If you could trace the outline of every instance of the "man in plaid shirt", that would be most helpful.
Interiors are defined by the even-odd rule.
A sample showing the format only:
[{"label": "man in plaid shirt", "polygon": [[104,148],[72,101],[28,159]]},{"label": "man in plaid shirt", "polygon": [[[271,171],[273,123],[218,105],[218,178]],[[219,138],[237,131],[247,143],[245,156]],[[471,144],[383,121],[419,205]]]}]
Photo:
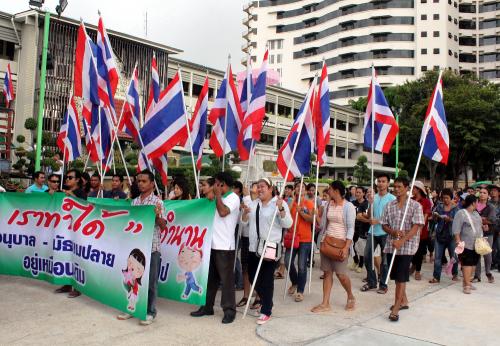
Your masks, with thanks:
[{"label": "man in plaid shirt", "polygon": [[[406,294],[406,284],[409,280],[411,259],[418,249],[419,241],[419,232],[424,224],[424,218],[421,205],[417,202],[409,198],[408,191],[409,181],[405,178],[399,177],[394,180],[394,193],[396,199],[386,205],[383,213],[381,222],[383,229],[389,236],[385,247],[384,252],[388,254],[387,261],[391,261],[395,248],[397,251],[392,270],[389,277],[396,282],[395,298],[395,302],[391,309],[391,313],[389,317],[390,321],[399,321],[399,309],[408,309],[408,300]],[[405,208],[408,202],[408,207],[402,228],[401,228]]]},{"label": "man in plaid shirt", "polygon": [[[162,199],[154,194],[155,186],[155,181],[153,173],[146,169],[137,174],[137,178],[138,187],[141,193],[139,197],[135,198],[132,202],[132,206],[145,205],[155,205],[155,225],[152,242],[152,246],[150,262],[149,282],[148,295],[147,316],[145,321],[140,321],[140,325],[148,325],[152,323],[156,316],[156,304],[158,281],[159,273],[161,264],[160,241],[161,230],[166,227],[166,212]],[[123,320],[130,319],[132,315],[124,313],[117,316],[118,319]]]}]

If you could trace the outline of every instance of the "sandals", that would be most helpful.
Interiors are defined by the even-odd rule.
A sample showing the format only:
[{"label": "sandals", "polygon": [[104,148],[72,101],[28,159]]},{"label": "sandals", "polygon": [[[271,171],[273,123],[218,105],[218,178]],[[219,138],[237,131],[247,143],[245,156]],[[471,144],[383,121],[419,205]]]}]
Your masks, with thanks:
[{"label": "sandals", "polygon": [[288,290],[288,294],[291,295],[295,294],[297,287],[296,285],[291,285]]},{"label": "sandals", "polygon": [[494,283],[494,278],[492,274],[491,273],[486,275],[488,279],[488,283]]},{"label": "sandals", "polygon": [[463,289],[463,293],[466,294],[471,294],[471,286],[464,286]]},{"label": "sandals", "polygon": [[236,306],[238,307],[242,307],[246,305],[248,301],[248,298],[244,298],[246,297],[243,298],[238,302]]},{"label": "sandals", "polygon": [[348,299],[346,304],[345,309],[347,311],[353,311],[355,308],[355,300],[353,297],[352,299]]},{"label": "sandals", "polygon": [[260,309],[262,305],[261,306],[261,302],[260,299],[256,299],[250,307],[250,309],[254,310],[259,309]]},{"label": "sandals", "polygon": [[420,272],[416,271],[418,272],[415,272],[415,280],[420,281],[422,277]]},{"label": "sandals", "polygon": [[371,287],[367,284],[363,285],[360,289],[360,291],[365,292],[375,290],[378,288],[376,287]]},{"label": "sandals", "polygon": [[440,280],[439,280],[435,278],[434,278],[430,280],[429,279],[429,283],[433,284],[440,283]]},{"label": "sandals", "polygon": [[481,279],[477,277],[475,277],[470,281],[473,283],[481,282]]},{"label": "sandals", "polygon": [[302,302],[304,300],[304,296],[303,293],[297,293],[295,296],[295,302]]},{"label": "sandals", "polygon": [[[401,306],[400,306],[399,310],[408,310],[409,308],[409,306],[407,305],[403,305]],[[390,310],[392,311],[394,307],[394,305],[392,305],[389,310]]]},{"label": "sandals", "polygon": [[325,306],[321,304],[316,306],[311,309],[311,312],[316,313],[318,313],[327,312],[331,310],[331,307],[328,305],[329,306]]},{"label": "sandals", "polygon": [[459,281],[459,279],[457,275],[455,275],[452,277],[452,281],[456,281],[454,282]]},{"label": "sandals", "polygon": [[274,278],[277,279],[284,279],[284,275],[282,273],[278,272],[277,271],[274,275]]},{"label": "sandals", "polygon": [[391,313],[389,316],[389,320],[393,322],[397,322],[399,319],[399,315]]},{"label": "sandals", "polygon": [[386,294],[388,292],[388,288],[387,287],[383,287],[382,289],[382,287],[378,289],[377,292],[379,294]]}]

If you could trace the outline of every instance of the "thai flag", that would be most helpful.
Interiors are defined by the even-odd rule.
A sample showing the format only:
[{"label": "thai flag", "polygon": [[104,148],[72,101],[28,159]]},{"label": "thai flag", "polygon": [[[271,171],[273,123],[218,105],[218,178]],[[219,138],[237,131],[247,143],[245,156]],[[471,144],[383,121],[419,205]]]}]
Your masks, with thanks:
[{"label": "thai flag", "polygon": [[329,89],[327,67],[324,61],[316,99],[315,102],[315,107],[314,116],[316,132],[316,149],[318,164],[322,165],[327,161],[326,150],[326,146],[329,142],[330,136],[330,114],[329,112],[330,108]]},{"label": "thai flag", "polygon": [[[166,186],[168,182],[168,163],[166,154],[159,157],[151,160],[150,159],[150,163],[153,163],[151,169],[156,172],[160,174],[163,185]],[[149,169],[146,156],[141,149],[139,153],[138,163],[137,170],[138,173],[145,169]]]},{"label": "thai flag", "polygon": [[[209,121],[213,124],[212,133],[209,143],[214,152],[217,157],[221,156],[239,148],[237,144],[243,116],[234,81],[231,66],[229,65],[223,80],[217,94],[216,99],[209,115]],[[227,125],[226,130],[224,125]]]},{"label": "thai flag", "polygon": [[448,161],[449,151],[449,135],[445,111],[443,101],[442,76],[442,72],[440,72],[436,86],[434,90],[426,112],[426,117],[422,131],[420,142],[421,147],[423,144],[423,154],[431,160],[439,162],[446,165]]},{"label": "thai flag", "polygon": [[240,103],[243,114],[246,114],[249,102],[250,102],[253,91],[254,84],[253,81],[251,61],[250,55],[248,55],[247,60],[247,65],[246,76],[241,90],[240,99]]},{"label": "thai flag", "polygon": [[100,151],[97,144],[93,139],[91,126],[93,117],[97,117],[99,110],[99,105],[94,104],[89,101],[84,101],[82,111],[82,123],[84,132],[85,144],[91,160],[94,162],[98,162],[100,159]]},{"label": "thai flag", "polygon": [[107,156],[109,155],[112,144],[112,138],[114,138],[114,130],[113,115],[108,107],[103,108],[94,106],[92,107],[90,128],[91,132],[91,136],[95,146],[96,146],[97,158],[106,164]]},{"label": "thai flag", "polygon": [[7,68],[4,79],[4,83],[3,92],[5,96],[6,104],[6,108],[8,108],[11,101],[14,100],[15,95],[14,94],[13,83],[11,71],[10,67],[10,63],[8,63]]},{"label": "thai flag", "polygon": [[184,141],[187,136],[186,117],[186,109],[184,99],[182,80],[178,71],[175,76],[164,91],[161,93],[158,104],[154,107],[150,119],[145,123],[140,132],[143,141],[145,154],[152,159],[160,156],[166,153],[179,143]]},{"label": "thai flag", "polygon": [[139,95],[139,83],[137,66],[135,66],[132,75],[126,96],[125,103],[124,102],[119,128],[121,131],[125,131],[129,134],[140,144],[139,137],[140,126],[141,112],[141,107]]},{"label": "thai flag", "polygon": [[[398,124],[396,122],[392,112],[385,98],[383,91],[376,78],[375,71],[372,65],[372,79],[369,90],[365,116],[364,133],[364,147],[370,149],[371,149],[373,145],[373,150],[388,154],[399,130]],[[374,123],[373,136],[374,140],[374,144],[372,144],[372,122]]]},{"label": "thai flag", "polygon": [[77,109],[72,95],[71,94],[67,110],[63,118],[63,122],[60,129],[57,139],[57,145],[64,154],[65,161],[73,161],[77,158],[80,157],[82,152],[81,143],[80,124]]},{"label": "thai flag", "polygon": [[108,95],[112,99],[115,95],[119,79],[119,76],[111,44],[105,28],[103,22],[102,17],[99,17],[98,25],[97,38],[98,53],[100,58],[105,66],[105,78],[109,90]]},{"label": "thai flag", "polygon": [[[316,85],[316,78],[314,78],[304,101],[300,108],[288,135],[278,154],[277,165],[279,171],[286,181],[291,181],[295,178],[303,175],[309,173],[310,169],[310,158],[313,147],[314,129],[313,118],[312,120],[314,92]],[[289,175],[285,174],[289,168]],[[295,154],[293,151],[296,145]]]},{"label": "thai flag", "polygon": [[[258,77],[252,92],[250,101],[244,118],[243,123],[238,139],[238,149],[241,160],[248,160],[250,156],[250,153],[253,148],[252,142],[255,146],[255,142],[260,140],[260,134],[262,130],[262,125],[265,115],[266,91],[267,63],[268,65],[268,51],[266,50]],[[251,74],[249,84],[252,84]],[[247,84],[248,80],[249,76],[247,76]]]},{"label": "thai flag", "polygon": [[154,106],[158,103],[160,92],[159,76],[157,66],[155,52],[153,52],[153,55],[151,69],[151,81],[149,94],[148,101],[146,109],[145,122],[150,118]]},{"label": "thai flag", "polygon": [[186,146],[187,146],[186,150],[192,150],[194,156],[196,160],[196,167],[200,171],[202,162],[203,147],[206,131],[208,108],[208,93],[209,87],[208,82],[208,76],[206,79],[196,104],[195,109],[189,124],[191,140],[191,144],[192,148],[189,148],[190,143],[188,138]]},{"label": "thai flag", "polygon": [[98,86],[97,67],[96,60],[97,48],[90,38],[87,34],[83,23],[81,23],[78,31],[75,55],[74,80],[74,96],[80,97],[84,99],[84,101],[89,101],[94,104],[99,104]]}]

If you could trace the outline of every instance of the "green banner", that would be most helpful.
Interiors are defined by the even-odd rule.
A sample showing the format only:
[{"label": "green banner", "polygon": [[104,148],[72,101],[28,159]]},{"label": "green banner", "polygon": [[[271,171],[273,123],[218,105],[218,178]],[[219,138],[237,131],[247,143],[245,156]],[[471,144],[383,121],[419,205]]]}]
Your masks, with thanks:
[{"label": "green banner", "polygon": [[[92,199],[88,201],[67,197],[61,193],[51,195],[43,193],[36,194],[4,193],[0,197],[0,274],[24,276],[47,281],[59,285],[67,284],[96,300],[141,319],[146,317],[149,276],[149,263],[154,226],[154,206],[130,206],[130,200]],[[161,266],[159,272],[159,296],[187,303],[203,305],[205,301],[212,233],[212,225],[216,203],[203,199],[187,201],[165,201],[167,216],[167,227],[161,231]]]},{"label": "green banner", "polygon": [[71,285],[84,294],[96,300],[141,319],[146,318],[148,292],[149,262],[155,214],[153,206],[130,207],[114,206],[103,207],[79,199],[69,198],[61,193],[52,195],[44,193],[23,194],[19,193],[2,193],[0,197],[0,274],[17,275],[43,280],[60,285]]}]

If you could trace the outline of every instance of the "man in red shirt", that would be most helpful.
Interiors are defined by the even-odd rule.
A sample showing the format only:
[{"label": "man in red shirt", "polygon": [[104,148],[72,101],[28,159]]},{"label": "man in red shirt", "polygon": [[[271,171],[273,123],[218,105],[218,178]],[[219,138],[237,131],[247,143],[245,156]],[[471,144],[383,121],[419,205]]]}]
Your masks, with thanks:
[{"label": "man in red shirt", "polygon": [[420,241],[419,246],[417,251],[413,257],[412,262],[412,266],[410,270],[411,274],[415,270],[415,280],[421,280],[421,270],[423,259],[426,254],[428,246],[431,241],[429,232],[428,227],[428,220],[432,213],[432,206],[431,202],[427,197],[425,186],[422,182],[417,180],[415,181],[412,193],[414,200],[420,203],[424,216],[424,225],[420,232]]}]

